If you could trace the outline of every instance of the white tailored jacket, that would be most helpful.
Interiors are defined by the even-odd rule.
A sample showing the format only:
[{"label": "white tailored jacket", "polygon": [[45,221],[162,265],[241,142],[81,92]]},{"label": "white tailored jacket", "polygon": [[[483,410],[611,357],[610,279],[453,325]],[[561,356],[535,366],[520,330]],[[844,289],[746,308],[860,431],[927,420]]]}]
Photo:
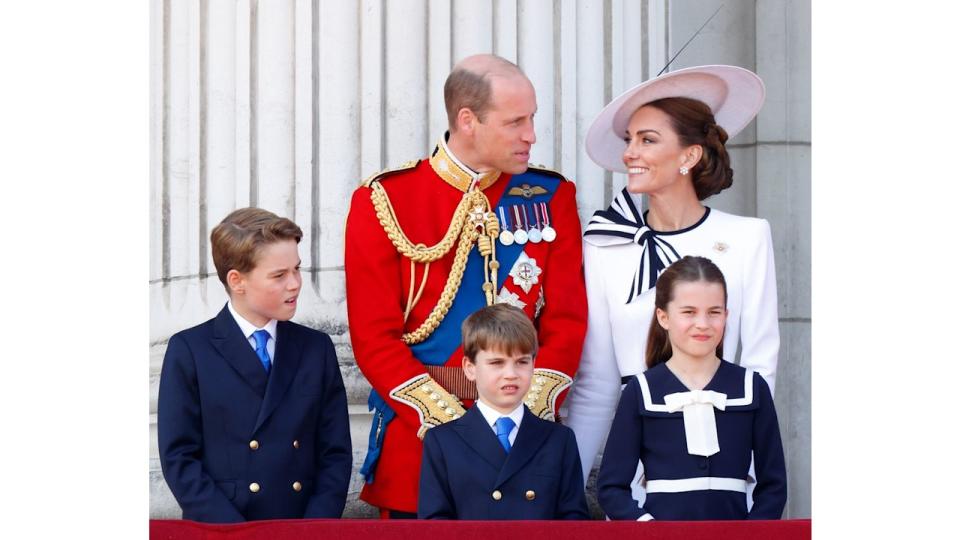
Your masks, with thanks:
[{"label": "white tailored jacket", "polygon": [[[585,278],[588,301],[588,327],[581,360],[575,381],[566,402],[567,413],[564,423],[574,430],[580,452],[585,482],[610,428],[620,396],[621,377],[639,374],[646,369],[644,359],[648,330],[653,317],[655,289],[651,288],[628,304],[632,281],[643,254],[642,246],[632,242],[612,246],[603,240],[607,237],[589,236],[584,241]],[[723,346],[723,359],[735,361],[739,344],[741,366],[758,372],[774,392],[779,346],[778,307],[774,260],[769,224],[764,219],[736,216],[709,208],[703,219],[687,229],[669,232],[655,232],[658,240],[668,242],[680,256],[695,255],[711,259],[723,273],[727,284],[729,312]]]}]

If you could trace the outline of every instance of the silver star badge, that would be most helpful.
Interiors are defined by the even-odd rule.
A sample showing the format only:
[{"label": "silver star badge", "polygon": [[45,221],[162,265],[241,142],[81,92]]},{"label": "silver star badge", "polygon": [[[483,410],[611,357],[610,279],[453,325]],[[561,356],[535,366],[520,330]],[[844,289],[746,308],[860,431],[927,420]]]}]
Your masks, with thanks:
[{"label": "silver star badge", "polygon": [[509,274],[512,278],[514,284],[520,287],[527,293],[530,291],[533,285],[539,283],[539,277],[542,273],[542,269],[537,266],[536,260],[527,256],[525,252],[522,251],[512,268]]},{"label": "silver star badge", "polygon": [[519,295],[510,291],[505,287],[503,287],[500,292],[497,298],[497,303],[503,303],[522,309],[526,306],[526,303],[519,299]]}]

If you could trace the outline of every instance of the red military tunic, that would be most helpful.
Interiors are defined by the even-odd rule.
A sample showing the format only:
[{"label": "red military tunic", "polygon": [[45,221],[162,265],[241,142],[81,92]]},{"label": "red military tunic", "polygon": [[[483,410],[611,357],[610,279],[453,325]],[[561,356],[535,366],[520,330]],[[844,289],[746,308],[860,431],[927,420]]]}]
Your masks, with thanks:
[{"label": "red military tunic", "polygon": [[[379,460],[375,464],[375,477],[364,486],[360,498],[377,507],[415,513],[422,447],[418,434],[428,422],[413,404],[403,402],[396,391],[412,380],[417,384],[428,374],[424,364],[400,337],[422,325],[439,301],[454,263],[456,244],[441,258],[431,263],[418,300],[404,322],[404,312],[411,297],[411,261],[399,253],[377,215],[372,199],[371,182],[365,182],[353,195],[346,226],[345,265],[348,316],[351,339],[358,367],[396,416],[384,426],[375,415],[371,447],[378,446]],[[531,192],[544,193],[535,180],[556,188],[547,203],[550,224],[557,232],[553,242],[526,243],[513,268],[506,264],[498,270],[504,284],[493,296],[521,308],[536,322],[540,343],[535,369],[555,372],[571,382],[578,364],[586,328],[587,309],[582,267],[581,227],[577,212],[574,185],[555,173],[531,169],[522,179],[533,178],[533,184],[511,185],[511,174],[488,173],[479,178],[479,186],[495,210],[502,196],[512,193],[506,200],[523,201]],[[441,142],[430,161],[423,160],[396,171],[383,172],[375,179],[386,192],[397,225],[412,244],[436,245],[450,228],[452,218],[470,184],[470,176]],[[433,363],[460,367],[463,348],[457,348],[449,356]],[[563,399],[568,382],[549,401],[553,409],[540,414],[551,418]],[[414,292],[421,286],[425,264],[415,264]],[[465,315],[451,311],[445,324],[455,324],[457,331]],[[484,295],[477,286],[457,293]],[[528,214],[526,224],[532,228],[536,218]],[[512,215],[504,225],[516,225]],[[497,241],[496,249],[507,250]]]}]

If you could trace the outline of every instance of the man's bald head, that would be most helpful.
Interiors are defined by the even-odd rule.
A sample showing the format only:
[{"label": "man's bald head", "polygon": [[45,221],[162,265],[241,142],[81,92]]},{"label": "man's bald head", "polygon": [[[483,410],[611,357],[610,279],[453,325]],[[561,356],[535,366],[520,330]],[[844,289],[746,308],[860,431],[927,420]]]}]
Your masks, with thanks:
[{"label": "man's bald head", "polygon": [[529,81],[517,65],[499,56],[488,54],[479,54],[464,58],[454,66],[444,85],[444,96],[450,132],[455,132],[457,116],[460,110],[466,108],[471,110],[478,119],[482,122],[492,103],[492,91],[491,78],[496,77],[512,78],[518,77],[529,84]]}]

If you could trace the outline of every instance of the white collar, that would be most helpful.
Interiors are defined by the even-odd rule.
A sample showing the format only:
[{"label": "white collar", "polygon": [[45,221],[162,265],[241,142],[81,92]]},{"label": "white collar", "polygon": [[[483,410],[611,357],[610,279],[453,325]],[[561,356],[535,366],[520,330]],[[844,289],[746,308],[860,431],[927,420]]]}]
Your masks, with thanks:
[{"label": "white collar", "polygon": [[[232,305],[232,301],[228,301],[228,310],[240,328],[245,338],[250,339],[254,332],[261,329],[251,323],[238,313]],[[272,339],[276,342],[277,326],[277,319],[270,319],[262,329],[267,331]]]},{"label": "white collar", "polygon": [[478,399],[475,404],[483,416],[487,424],[493,429],[496,421],[505,415],[513,420],[518,429],[524,415],[524,405],[522,402],[512,411],[508,414],[504,415]]}]

